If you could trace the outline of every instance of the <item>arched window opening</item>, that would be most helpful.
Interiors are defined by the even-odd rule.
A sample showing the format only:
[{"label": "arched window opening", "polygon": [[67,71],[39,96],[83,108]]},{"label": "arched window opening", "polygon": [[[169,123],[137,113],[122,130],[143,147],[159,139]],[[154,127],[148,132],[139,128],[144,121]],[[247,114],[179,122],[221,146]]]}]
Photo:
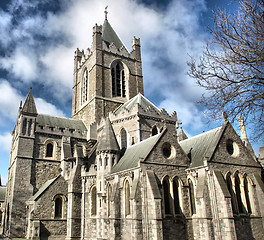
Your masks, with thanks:
[{"label": "arched window opening", "polygon": [[22,132],[23,135],[26,135],[27,125],[27,119],[25,119],[27,118],[23,119]]},{"label": "arched window opening", "polygon": [[238,206],[238,211],[239,213],[243,213],[244,212],[243,209],[243,205],[241,197],[240,184],[240,180],[238,175],[236,175],[235,178],[235,184],[236,198]]},{"label": "arched window opening", "polygon": [[179,182],[177,178],[176,177],[173,181],[173,190],[174,206],[174,210],[175,214],[180,214],[181,211],[180,210],[179,192],[180,188],[179,187]]},{"label": "arched window opening", "polygon": [[85,103],[88,99],[88,72],[87,67],[84,71],[83,77],[82,88],[82,102]]},{"label": "arched window opening", "polygon": [[244,182],[244,188],[246,203],[247,207],[247,211],[249,214],[252,213],[250,201],[249,194],[249,189],[247,177],[245,177]]},{"label": "arched window opening", "polygon": [[62,218],[62,212],[63,202],[62,197],[57,197],[55,200],[55,218]]},{"label": "arched window opening", "polygon": [[196,208],[195,204],[194,189],[193,182],[189,179],[188,178],[189,193],[189,197],[190,207],[191,215],[196,214]]},{"label": "arched window opening", "polygon": [[111,199],[112,188],[110,184],[109,184],[107,188],[107,212],[109,217],[111,214],[111,202],[110,197]]},{"label": "arched window opening", "polygon": [[158,134],[158,130],[156,126],[155,125],[152,129],[152,136],[157,135]]},{"label": "arched window opening", "polygon": [[234,192],[232,187],[232,183],[231,180],[230,175],[227,175],[226,180],[227,187],[231,196],[231,200],[232,208],[233,213],[237,213],[236,207],[235,205]]},{"label": "arched window opening", "polygon": [[96,204],[97,198],[96,187],[94,187],[96,186],[92,187],[91,192],[91,215],[94,215],[92,216],[96,215],[97,209],[96,210],[97,206],[97,202]]},{"label": "arched window opening", "polygon": [[162,182],[163,190],[163,198],[164,202],[165,214],[171,214],[171,201],[170,188],[170,184],[168,178],[164,178]]},{"label": "arched window opening", "polygon": [[127,133],[125,129],[122,129],[121,132],[121,149],[126,148],[127,148]]},{"label": "arched window opening", "polygon": [[130,215],[130,186],[128,180],[126,180],[125,183],[124,187],[125,197],[125,216]]},{"label": "arched window opening", "polygon": [[28,136],[32,135],[31,134],[32,126],[32,119],[29,120],[28,129]]},{"label": "arched window opening", "polygon": [[123,66],[121,63],[117,63],[111,68],[112,86],[112,96],[115,97],[126,97],[126,85],[125,74]]},{"label": "arched window opening", "polygon": [[53,157],[53,144],[52,143],[48,143],[46,147],[46,157]]}]

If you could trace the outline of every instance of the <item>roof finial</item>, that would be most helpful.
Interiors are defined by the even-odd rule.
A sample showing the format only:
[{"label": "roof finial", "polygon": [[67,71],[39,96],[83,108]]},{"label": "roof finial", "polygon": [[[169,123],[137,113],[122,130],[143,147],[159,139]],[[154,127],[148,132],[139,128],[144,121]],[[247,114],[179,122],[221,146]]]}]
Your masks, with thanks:
[{"label": "roof finial", "polygon": [[107,10],[108,6],[106,6],[105,9],[104,14],[105,12],[105,20],[107,20],[107,14],[108,14]]}]

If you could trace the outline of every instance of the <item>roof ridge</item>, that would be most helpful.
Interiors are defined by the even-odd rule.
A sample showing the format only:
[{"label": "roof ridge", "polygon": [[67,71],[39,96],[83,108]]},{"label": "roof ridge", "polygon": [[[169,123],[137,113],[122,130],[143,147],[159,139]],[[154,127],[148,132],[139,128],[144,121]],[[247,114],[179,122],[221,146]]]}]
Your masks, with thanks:
[{"label": "roof ridge", "polygon": [[212,132],[218,130],[222,128],[222,126],[215,128],[205,132],[199,134],[184,140],[180,141],[180,143],[186,142],[193,139],[203,136]]}]

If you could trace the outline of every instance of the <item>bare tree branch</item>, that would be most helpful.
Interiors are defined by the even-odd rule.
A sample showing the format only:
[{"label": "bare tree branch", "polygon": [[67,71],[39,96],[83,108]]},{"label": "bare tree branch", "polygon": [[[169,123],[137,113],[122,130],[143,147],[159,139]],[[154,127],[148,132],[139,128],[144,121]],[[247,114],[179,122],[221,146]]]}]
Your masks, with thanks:
[{"label": "bare tree branch", "polygon": [[188,75],[196,79],[197,84],[207,90],[206,95],[203,95],[200,102],[206,106],[210,117],[217,118],[224,110],[228,115],[231,122],[239,116],[244,116],[246,123],[254,130],[254,139],[263,139],[264,133],[264,57],[264,0],[242,0],[237,14],[231,14],[221,10],[214,11],[214,27],[210,31],[212,37],[205,47],[203,54],[198,62],[193,58],[188,62],[189,70]]}]

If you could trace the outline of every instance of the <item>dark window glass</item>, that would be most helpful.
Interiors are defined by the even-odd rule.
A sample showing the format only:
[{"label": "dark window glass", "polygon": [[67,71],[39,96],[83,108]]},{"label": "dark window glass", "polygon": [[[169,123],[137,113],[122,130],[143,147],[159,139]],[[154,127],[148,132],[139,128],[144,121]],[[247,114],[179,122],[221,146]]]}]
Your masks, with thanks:
[{"label": "dark window glass", "polygon": [[55,201],[55,218],[62,218],[62,199],[61,197],[57,197]]},{"label": "dark window glass", "polygon": [[175,214],[180,214],[180,210],[179,195],[179,183],[177,179],[174,179],[173,184],[173,188],[174,202],[174,206]]},{"label": "dark window glass", "polygon": [[189,199],[190,203],[191,215],[195,214],[196,212],[195,200],[194,195],[194,187],[192,182],[189,178],[188,182],[189,186]]},{"label": "dark window glass", "polygon": [[48,143],[47,146],[46,153],[46,157],[52,157],[53,155],[53,144],[52,143]]},{"label": "dark window glass", "polygon": [[152,136],[159,134],[158,133],[157,127],[155,125],[152,129]]},{"label": "dark window glass", "polygon": [[235,180],[235,186],[236,196],[238,207],[238,209],[239,213],[243,213],[243,206],[241,198],[240,183],[240,181],[238,175],[236,175]]},{"label": "dark window glass", "polygon": [[126,86],[125,73],[122,64],[118,63],[116,65],[112,67],[111,71],[112,85],[112,96],[115,97],[126,97]]},{"label": "dark window glass", "polygon": [[126,148],[127,148],[127,133],[125,129],[122,129],[121,134],[121,149]]},{"label": "dark window glass", "polygon": [[165,178],[163,181],[162,186],[163,184],[163,194],[164,200],[165,214],[171,214],[170,199],[171,198],[170,194],[170,190],[169,183],[168,179]]}]

